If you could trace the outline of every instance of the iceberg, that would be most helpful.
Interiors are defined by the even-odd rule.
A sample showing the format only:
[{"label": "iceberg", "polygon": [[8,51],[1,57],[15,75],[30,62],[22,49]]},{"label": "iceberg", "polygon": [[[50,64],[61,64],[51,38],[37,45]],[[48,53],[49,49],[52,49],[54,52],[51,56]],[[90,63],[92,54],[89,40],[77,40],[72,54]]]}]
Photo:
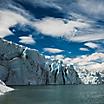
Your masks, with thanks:
[{"label": "iceberg", "polygon": [[14,89],[6,86],[5,83],[0,80],[0,95],[3,95],[7,92],[13,91]]}]

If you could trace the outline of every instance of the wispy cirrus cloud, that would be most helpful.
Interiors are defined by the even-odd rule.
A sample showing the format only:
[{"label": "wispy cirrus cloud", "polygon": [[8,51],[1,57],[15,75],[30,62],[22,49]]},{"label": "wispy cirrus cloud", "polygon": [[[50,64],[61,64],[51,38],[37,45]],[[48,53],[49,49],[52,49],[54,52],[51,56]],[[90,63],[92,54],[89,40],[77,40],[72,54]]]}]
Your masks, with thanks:
[{"label": "wispy cirrus cloud", "polygon": [[95,0],[97,1],[93,0],[84,0],[86,1],[82,0],[78,0],[77,4],[78,3],[77,5],[82,9],[80,11],[84,10],[83,11],[83,13],[85,13],[89,16],[91,17],[92,15],[92,18],[98,19],[102,19],[104,16],[104,1],[102,0]]},{"label": "wispy cirrus cloud", "polygon": [[86,34],[87,33],[80,35],[78,35],[74,37],[71,37],[70,40],[78,42],[85,42],[92,41],[103,40],[104,38],[104,33],[102,32],[103,33],[98,33]]}]

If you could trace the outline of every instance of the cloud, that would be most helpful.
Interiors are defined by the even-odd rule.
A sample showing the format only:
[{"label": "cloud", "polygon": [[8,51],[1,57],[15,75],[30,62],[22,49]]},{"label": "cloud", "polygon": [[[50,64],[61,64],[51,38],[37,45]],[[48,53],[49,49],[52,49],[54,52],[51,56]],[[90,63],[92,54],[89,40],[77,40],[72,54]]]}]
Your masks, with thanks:
[{"label": "cloud", "polygon": [[47,35],[55,37],[66,37],[67,38],[74,35],[76,31],[76,27],[81,28],[87,27],[90,26],[86,23],[78,21],[71,21],[67,20],[67,24],[66,22],[65,24],[63,20],[58,18],[59,19],[54,18],[46,17],[48,18],[43,18],[43,19],[38,21],[34,23],[34,25],[37,29],[39,31],[45,35]]},{"label": "cloud", "polygon": [[51,59],[62,60],[64,59],[64,56],[62,55],[53,55],[55,56],[50,56]]},{"label": "cloud", "polygon": [[80,48],[81,51],[90,51],[86,48]]},{"label": "cloud", "polygon": [[11,11],[7,10],[3,10],[1,11],[0,9],[0,37],[2,38],[8,35],[13,34],[9,31],[9,27],[18,23],[27,23],[28,22],[27,19],[22,16],[21,15]]},{"label": "cloud", "polygon": [[[5,7],[4,8],[6,9],[1,9],[0,11],[0,37],[4,37],[8,35],[13,34],[10,30],[9,32],[9,27],[13,26],[18,23],[24,24],[28,23],[26,24],[32,25],[33,28],[36,29],[35,28],[44,35],[56,37],[61,37],[67,39],[68,41],[81,42],[86,42],[84,45],[88,47],[86,48],[81,47],[80,50],[83,51],[88,51],[89,48],[95,49],[99,49],[98,50],[95,51],[99,52],[104,51],[103,49],[103,45],[99,48],[99,46],[97,43],[95,46],[96,41],[100,40],[104,40],[104,32],[103,28],[104,26],[104,22],[102,18],[104,17],[104,11],[103,7],[104,1],[102,0],[98,1],[100,0],[94,1],[96,0],[88,0],[84,1],[82,0],[78,0],[77,2],[72,0],[72,2],[66,0],[63,5],[63,0],[59,1],[60,0],[54,0],[48,1],[50,0],[45,0],[44,2],[41,0],[37,1],[32,0],[28,1],[24,0],[23,1],[19,0],[14,0],[16,1],[10,0],[6,2],[6,4],[4,1],[4,0],[2,0],[4,6],[5,3]],[[20,37],[20,42],[27,44],[32,43],[34,43],[34,40],[30,37]],[[52,8],[53,13],[54,14],[51,14],[52,12],[49,12]],[[41,10],[41,13],[38,12],[38,10]],[[69,21],[70,16],[72,16],[71,19]],[[97,22],[97,20],[101,21],[102,22]],[[44,11],[49,11],[47,12],[42,12]],[[38,18],[40,15],[41,19],[39,18]],[[28,7],[26,6],[27,4],[28,6]],[[76,11],[73,10],[76,9]],[[37,16],[38,19],[36,19]],[[8,6],[6,7],[7,4]],[[36,12],[33,11],[35,10]],[[7,9],[8,7],[8,11]],[[67,14],[66,12],[67,10]]]},{"label": "cloud", "polygon": [[68,64],[70,64],[72,59],[73,58],[66,57],[68,58],[64,58],[63,63]]},{"label": "cloud", "polygon": [[19,37],[20,41],[19,40],[20,43],[29,44],[35,44],[36,43],[34,39],[33,39],[31,35],[27,36],[23,36]]},{"label": "cloud", "polygon": [[60,53],[64,51],[64,50],[59,49],[55,48],[44,48],[44,51],[51,53]]},{"label": "cloud", "polygon": [[89,70],[94,71],[98,71],[103,72],[104,70],[104,62],[102,63],[94,63],[86,66],[88,67],[85,67]]},{"label": "cloud", "polygon": [[38,19],[41,19],[45,17],[51,17],[60,18],[64,18],[66,14],[65,15],[64,11],[62,11],[60,6],[57,5],[51,1],[43,0],[45,1],[40,0],[36,1],[38,0],[15,0],[16,5],[17,5],[21,8],[22,8],[27,11],[30,15]]},{"label": "cloud", "polygon": [[[76,21],[71,20],[67,20],[67,23],[65,23],[63,19],[55,18],[48,17],[46,18],[41,19],[43,20],[39,20],[35,22],[33,22],[33,24],[36,28],[39,31],[45,35],[56,37],[62,37],[70,41],[80,42],[95,41],[99,40],[104,39],[104,31],[102,29],[94,28],[92,24],[85,22],[84,22],[85,20],[82,21],[82,20],[77,19]],[[95,23],[94,25],[96,25]]]},{"label": "cloud", "polygon": [[102,0],[95,0],[97,1],[93,0],[78,0],[78,4],[77,4],[81,9],[82,11],[83,9],[83,12],[88,14],[88,15],[93,17],[91,18],[103,18],[104,16],[104,8],[103,10],[104,6],[104,1]]},{"label": "cloud", "polygon": [[69,60],[69,63],[73,63],[73,64],[78,66],[78,67],[82,69],[86,69],[90,71],[104,71],[104,53],[94,53],[90,55],[83,55],[76,58],[71,58],[73,59]]},{"label": "cloud", "polygon": [[46,60],[47,59],[56,60],[63,60],[64,59],[64,55],[53,55],[49,56],[45,55]]},{"label": "cloud", "polygon": [[99,60],[103,61],[104,57],[104,53],[96,53],[98,52],[94,53],[90,55],[83,55],[79,57],[75,58],[74,57],[72,61],[76,63],[78,63],[88,61],[90,62],[96,60],[94,61]]},{"label": "cloud", "polygon": [[99,45],[92,42],[88,42],[83,45],[90,47],[89,48],[95,49],[93,48],[98,48],[99,46]]},{"label": "cloud", "polygon": [[76,37],[70,37],[70,40],[73,41],[78,42],[82,42],[95,41],[104,39],[104,33],[98,33],[86,34],[85,32],[85,34],[74,36]]}]

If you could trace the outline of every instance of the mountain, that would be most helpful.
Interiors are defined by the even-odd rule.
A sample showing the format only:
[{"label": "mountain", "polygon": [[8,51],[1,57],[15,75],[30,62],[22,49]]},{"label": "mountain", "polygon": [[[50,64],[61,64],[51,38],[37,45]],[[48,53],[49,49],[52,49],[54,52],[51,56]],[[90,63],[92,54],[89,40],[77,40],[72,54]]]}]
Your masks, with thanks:
[{"label": "mountain", "polygon": [[[104,84],[104,71],[99,69],[96,70],[92,69],[94,70],[88,69],[87,68],[89,67],[85,66],[85,68],[81,67],[78,65],[73,65],[72,62],[65,63],[65,60],[63,59],[59,59],[55,58],[55,59],[51,57],[48,57],[47,60],[49,61],[47,61],[50,66],[51,64],[52,70],[54,70],[59,69],[60,71],[60,61],[63,67],[65,71],[66,70],[64,73],[66,72],[67,73],[67,77],[65,73],[64,79],[65,77],[66,83],[67,84]],[[74,76],[74,82],[76,77],[77,78],[78,78],[76,81],[78,83],[72,83],[70,81],[72,81],[72,80]],[[72,76],[70,75],[74,75],[72,74],[76,73],[76,75]],[[69,78],[67,78],[68,75]],[[68,82],[70,82],[70,83],[67,83]],[[95,65],[96,67],[96,64]]]},{"label": "mountain", "polygon": [[63,63],[63,61],[62,60],[50,59],[45,58],[43,55],[39,54],[39,53],[37,50],[28,48],[11,42],[1,39],[0,40],[0,79],[7,85],[43,85],[58,84],[62,84],[60,85],[67,84],[103,84],[104,82],[104,77],[103,73],[97,72],[93,73],[86,70],[75,69],[73,65]]}]

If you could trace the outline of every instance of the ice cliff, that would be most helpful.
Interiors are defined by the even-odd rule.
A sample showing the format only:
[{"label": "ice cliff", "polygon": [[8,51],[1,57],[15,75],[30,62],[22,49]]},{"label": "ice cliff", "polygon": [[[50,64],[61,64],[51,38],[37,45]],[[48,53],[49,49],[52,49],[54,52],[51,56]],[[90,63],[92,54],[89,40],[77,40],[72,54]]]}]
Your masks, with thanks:
[{"label": "ice cliff", "polygon": [[6,83],[8,85],[38,85],[55,84],[79,84],[80,82],[80,80],[77,73],[74,69],[64,65],[62,62],[58,61],[47,61],[44,56],[40,55],[37,50],[31,49],[15,44],[2,39],[0,39],[0,79]]},{"label": "ice cliff", "polygon": [[8,85],[40,85],[57,84],[95,84],[102,84],[104,79],[101,75],[100,73],[91,74],[90,72],[87,73],[79,70],[75,70],[74,65],[64,64],[62,60],[55,60],[47,59],[42,55],[40,55],[38,51],[34,49],[30,49],[7,41],[2,39],[0,39],[0,79],[5,83]]},{"label": "ice cliff", "polygon": [[14,89],[6,86],[5,83],[0,80],[0,95],[3,95],[7,92],[15,90]]}]

